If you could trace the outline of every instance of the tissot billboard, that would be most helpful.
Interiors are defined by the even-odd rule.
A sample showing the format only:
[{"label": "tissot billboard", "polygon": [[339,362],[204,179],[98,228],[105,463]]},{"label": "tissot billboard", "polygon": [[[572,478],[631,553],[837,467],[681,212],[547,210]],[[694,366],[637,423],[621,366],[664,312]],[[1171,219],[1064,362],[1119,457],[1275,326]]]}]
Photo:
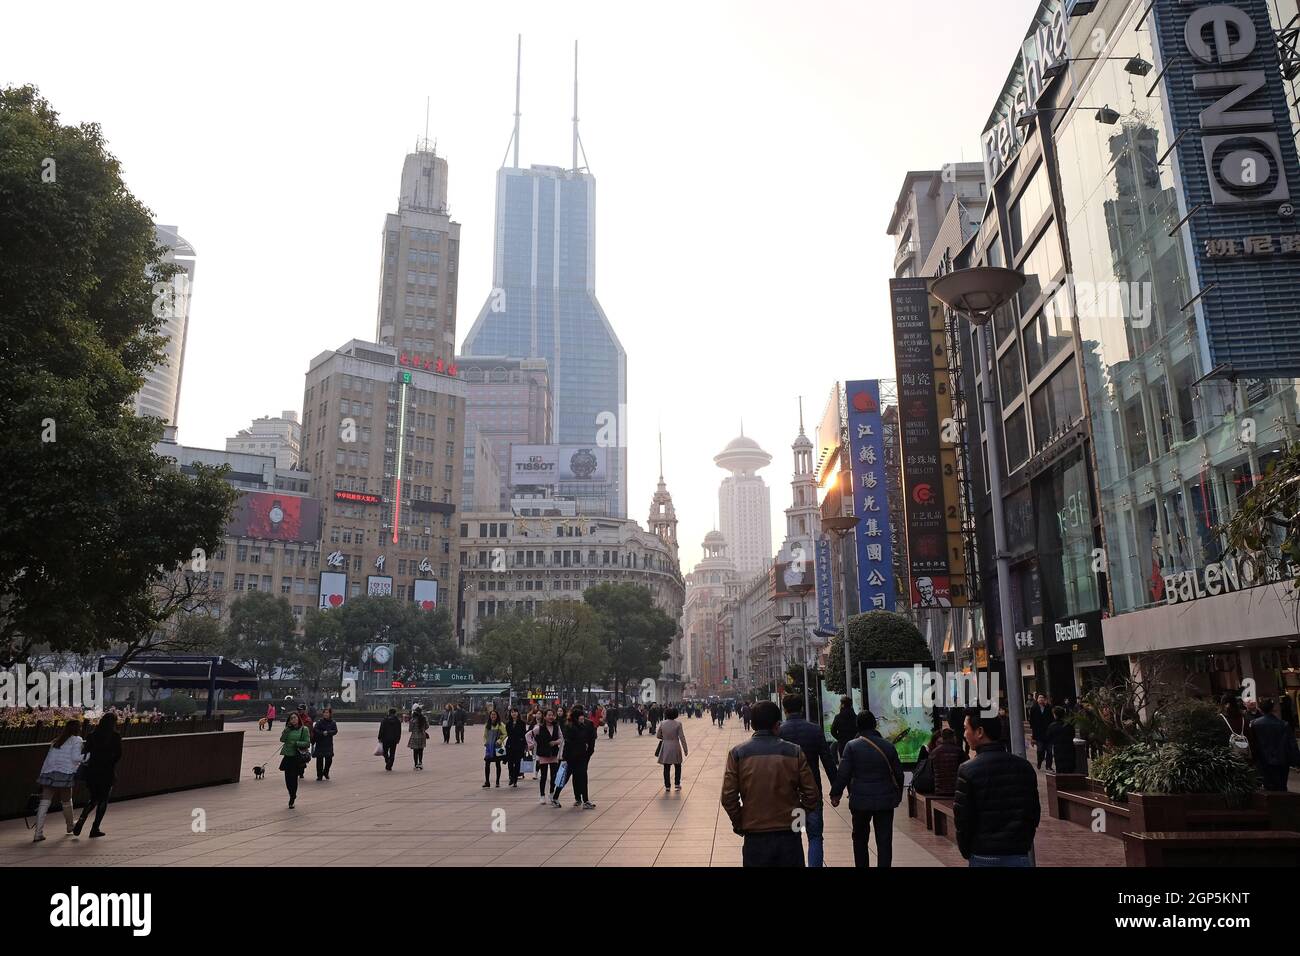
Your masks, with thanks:
[{"label": "tissot billboard", "polygon": [[561,482],[582,481],[607,481],[608,477],[607,448],[598,446],[556,445],[511,445],[509,481],[512,487],[531,485],[553,485]]},{"label": "tissot billboard", "polygon": [[1166,107],[1184,190],[1186,224],[1198,275],[1210,367],[1245,376],[1284,377],[1300,376],[1300,225],[1294,217],[1294,205],[1300,197],[1300,170],[1267,0],[1222,0],[1218,3],[1154,0],[1152,15],[1162,75],[1157,95]]}]

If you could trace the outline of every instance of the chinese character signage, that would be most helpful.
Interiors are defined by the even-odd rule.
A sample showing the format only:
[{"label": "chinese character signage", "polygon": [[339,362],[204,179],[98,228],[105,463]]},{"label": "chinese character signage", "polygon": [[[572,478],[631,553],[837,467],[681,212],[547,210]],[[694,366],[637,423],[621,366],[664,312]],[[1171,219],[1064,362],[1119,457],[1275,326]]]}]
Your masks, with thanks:
[{"label": "chinese character signage", "polygon": [[859,519],[856,531],[859,605],[863,611],[895,609],[890,522],[887,494],[878,380],[846,382],[853,487],[854,513]]},{"label": "chinese character signage", "polygon": [[901,464],[905,511],[904,523],[909,563],[911,606],[921,608],[963,606],[967,603],[965,557],[960,518],[955,443],[958,437],[953,414],[943,310],[928,294],[928,280],[921,278],[890,280],[899,409]]},{"label": "chinese character signage", "polygon": [[831,543],[829,538],[825,533],[817,538],[815,546],[815,569],[816,591],[818,606],[818,627],[823,630],[834,630],[834,613],[833,600],[834,588],[832,578]]},{"label": "chinese character signage", "polygon": [[1267,0],[1223,0],[1214,4],[1158,0],[1151,5],[1161,82],[1156,93],[1169,114],[1168,139],[1151,149],[1158,155],[1175,145],[1183,191],[1182,209],[1195,258],[1196,285],[1187,295],[1200,294],[1204,342],[1211,368],[1221,366],[1242,377],[1290,377],[1300,374],[1300,270],[1292,257],[1299,249],[1293,215],[1300,188],[1300,169],[1291,126],[1288,99]]}]

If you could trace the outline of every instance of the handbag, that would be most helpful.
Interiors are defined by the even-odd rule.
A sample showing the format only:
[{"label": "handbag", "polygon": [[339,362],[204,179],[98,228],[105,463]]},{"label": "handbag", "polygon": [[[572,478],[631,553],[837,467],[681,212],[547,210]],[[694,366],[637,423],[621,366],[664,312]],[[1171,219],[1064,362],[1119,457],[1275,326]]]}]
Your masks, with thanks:
[{"label": "handbag", "polygon": [[553,789],[554,793],[558,794],[568,780],[569,774],[568,762],[561,762],[560,766],[556,773],[554,785]]},{"label": "handbag", "polygon": [[532,774],[536,772],[536,763],[534,758],[530,756],[525,756],[520,763],[519,772],[522,774]]},{"label": "handbag", "polygon": [[384,756],[384,749],[382,743],[376,747],[374,752],[374,756]]},{"label": "handbag", "polygon": [[1248,739],[1246,736],[1233,730],[1231,725],[1224,714],[1220,714],[1221,718],[1229,730],[1229,742],[1230,746],[1242,753],[1249,751],[1250,747]]},{"label": "handbag", "polygon": [[935,790],[935,782],[933,762],[931,759],[926,759],[914,771],[911,783],[911,788],[914,792],[924,794],[933,794]]},{"label": "handbag", "polygon": [[657,745],[655,752],[655,756],[658,757],[662,754],[663,742],[664,741],[660,740]]}]

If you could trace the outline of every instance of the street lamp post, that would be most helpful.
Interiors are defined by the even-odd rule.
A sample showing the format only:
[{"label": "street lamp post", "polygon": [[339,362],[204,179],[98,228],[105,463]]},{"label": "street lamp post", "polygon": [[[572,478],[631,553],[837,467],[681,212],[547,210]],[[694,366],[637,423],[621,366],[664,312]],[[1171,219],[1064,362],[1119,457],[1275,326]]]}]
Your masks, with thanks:
[{"label": "street lamp post", "polygon": [[852,701],[852,674],[847,615],[847,589],[849,585],[846,562],[842,561],[844,540],[850,531],[854,531],[859,521],[858,517],[851,515],[839,515],[821,519],[823,528],[831,531],[837,536],[841,558],[841,574],[845,590],[844,622],[844,639],[843,643],[846,696]]},{"label": "street lamp post", "polygon": [[997,267],[977,267],[953,271],[933,280],[929,290],[932,295],[973,325],[976,335],[977,361],[985,374],[983,419],[989,434],[989,473],[1004,664],[1008,680],[1007,697],[1011,751],[1020,756],[1025,756],[1023,700],[1021,696],[1018,654],[1011,628],[1010,563],[1006,546],[1002,476],[1004,464],[1001,429],[993,426],[1000,420],[994,399],[993,372],[987,329],[994,312],[1012,299],[1024,284],[1024,276],[1014,270]]},{"label": "street lamp post", "polygon": [[[786,661],[786,645],[788,638],[787,624],[794,616],[789,613],[774,615],[775,619],[781,623],[781,660],[782,666]],[[782,667],[778,673],[773,676],[774,687],[778,676],[784,677],[784,668]]]}]

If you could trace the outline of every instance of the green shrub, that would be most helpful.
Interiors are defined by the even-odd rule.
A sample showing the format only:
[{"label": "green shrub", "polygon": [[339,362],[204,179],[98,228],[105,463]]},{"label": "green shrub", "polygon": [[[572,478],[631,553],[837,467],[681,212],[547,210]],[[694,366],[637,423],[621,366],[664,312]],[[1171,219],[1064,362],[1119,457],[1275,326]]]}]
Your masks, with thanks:
[{"label": "green shrub", "polygon": [[1162,742],[1206,749],[1223,748],[1227,742],[1227,728],[1216,707],[1212,702],[1185,698],[1180,698],[1162,708],[1157,717],[1158,734]]},{"label": "green shrub", "polygon": [[198,708],[197,703],[189,696],[182,694],[174,694],[158,702],[158,709],[164,714],[170,716],[187,716],[194,713]]},{"label": "green shrub", "polygon": [[1163,794],[1222,794],[1230,807],[1244,806],[1254,792],[1260,789],[1260,780],[1254,767],[1243,757],[1221,743],[1208,747],[1171,742],[1158,748],[1153,759],[1140,767],[1136,775],[1136,791]]},{"label": "green shrub", "polygon": [[1125,802],[1128,793],[1141,790],[1136,781],[1141,768],[1155,759],[1155,748],[1142,742],[1125,746],[1104,755],[1092,764],[1092,776],[1102,783],[1108,797],[1115,802]]},{"label": "green shrub", "polygon": [[[855,670],[859,662],[895,662],[926,663],[932,661],[930,648],[915,624],[902,614],[885,611],[872,611],[850,617],[847,623],[849,645]],[[844,693],[843,654],[844,629],[833,638],[829,649],[825,675],[827,687],[834,693]],[[854,684],[858,683],[857,674],[853,674]]]}]

